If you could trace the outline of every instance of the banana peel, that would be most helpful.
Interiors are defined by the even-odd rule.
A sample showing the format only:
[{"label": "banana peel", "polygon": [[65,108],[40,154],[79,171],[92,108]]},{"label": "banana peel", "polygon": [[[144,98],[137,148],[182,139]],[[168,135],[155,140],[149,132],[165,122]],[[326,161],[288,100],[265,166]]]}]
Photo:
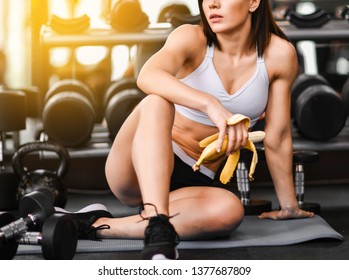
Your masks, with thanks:
[{"label": "banana peel", "polygon": [[[219,133],[216,133],[206,138],[199,142],[199,147],[205,148],[196,163],[192,167],[194,171],[198,171],[201,165],[206,163],[213,162],[223,157],[225,153],[228,143],[228,137],[226,136],[223,141],[221,151],[218,153],[216,149]],[[250,166],[249,175],[249,179],[253,181],[253,175],[255,171],[256,166],[258,162],[258,157],[256,149],[254,143],[256,143],[264,140],[265,136],[265,131],[256,131],[252,132],[249,132],[249,135],[247,143],[243,148],[253,151],[252,161]],[[228,183],[232,178],[240,157],[240,150],[238,150],[233,153],[229,155],[220,175],[220,181],[224,184]],[[242,121],[247,130],[250,123],[250,118],[240,114],[236,114],[227,120],[227,125],[234,125]]]}]

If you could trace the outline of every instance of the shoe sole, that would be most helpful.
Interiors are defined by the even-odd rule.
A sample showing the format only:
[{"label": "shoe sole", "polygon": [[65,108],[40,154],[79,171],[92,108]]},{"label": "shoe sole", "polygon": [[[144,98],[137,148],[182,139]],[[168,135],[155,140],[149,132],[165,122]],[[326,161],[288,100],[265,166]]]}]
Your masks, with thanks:
[{"label": "shoe sole", "polygon": [[179,258],[179,254],[177,248],[175,250],[175,259],[171,259],[166,257],[166,256],[162,254],[158,254],[154,255],[153,256],[151,260],[177,260]]},{"label": "shoe sole", "polygon": [[107,211],[108,213],[108,210],[105,205],[97,203],[93,204],[92,204],[85,207],[76,212],[70,212],[64,209],[59,207],[55,207],[55,211],[57,212],[69,214],[73,214],[89,212],[96,211]]},{"label": "shoe sole", "polygon": [[158,254],[153,255],[151,258],[149,257],[142,258],[145,260],[147,259],[150,260],[177,260],[179,256],[179,254],[177,248],[174,249],[175,257],[173,258],[169,258],[165,255],[160,253]]}]

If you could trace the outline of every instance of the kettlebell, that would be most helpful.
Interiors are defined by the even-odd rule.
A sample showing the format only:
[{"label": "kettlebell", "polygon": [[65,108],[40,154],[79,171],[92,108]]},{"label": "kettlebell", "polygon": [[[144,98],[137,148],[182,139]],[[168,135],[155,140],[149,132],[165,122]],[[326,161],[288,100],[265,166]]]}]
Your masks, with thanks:
[{"label": "kettlebell", "polygon": [[[49,141],[37,141],[26,143],[20,146],[13,156],[12,161],[13,168],[20,180],[17,192],[17,197],[18,201],[25,195],[39,189],[44,189],[52,192],[54,199],[54,206],[63,207],[65,206],[67,199],[67,189],[62,180],[67,172],[69,164],[69,154],[65,147],[55,142]],[[59,157],[60,162],[57,170],[38,169],[29,171],[29,169],[23,165],[23,160],[26,155],[36,151],[50,151],[56,153]]]}]

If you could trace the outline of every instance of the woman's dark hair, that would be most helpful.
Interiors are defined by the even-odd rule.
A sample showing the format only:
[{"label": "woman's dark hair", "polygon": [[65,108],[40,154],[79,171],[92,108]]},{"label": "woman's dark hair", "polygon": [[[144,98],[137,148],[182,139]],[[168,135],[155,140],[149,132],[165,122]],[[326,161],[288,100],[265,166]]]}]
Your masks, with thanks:
[{"label": "woman's dark hair", "polygon": [[[275,21],[271,10],[269,0],[261,0],[259,6],[252,14],[252,22],[251,43],[251,47],[256,46],[258,51],[258,56],[262,56],[266,47],[268,46],[272,33],[288,41],[288,39],[284,32],[280,28]],[[198,0],[198,4],[201,16],[203,29],[209,46],[213,44],[219,48],[220,48],[220,45],[216,35],[210,27],[206,18],[203,10],[202,5],[203,0]]]}]

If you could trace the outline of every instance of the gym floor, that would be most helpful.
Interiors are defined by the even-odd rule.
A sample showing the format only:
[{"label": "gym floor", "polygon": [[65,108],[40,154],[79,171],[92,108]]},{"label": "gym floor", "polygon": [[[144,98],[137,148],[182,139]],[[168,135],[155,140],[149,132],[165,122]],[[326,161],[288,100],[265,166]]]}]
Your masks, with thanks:
[{"label": "gym floor", "polygon": [[[327,239],[316,240],[294,245],[266,247],[244,247],[228,249],[190,250],[187,249],[179,251],[179,260],[349,260],[349,185],[341,184],[336,185],[313,185],[307,186],[306,195],[306,201],[319,203],[321,206],[320,216],[339,233],[345,237],[343,241]],[[131,213],[136,213],[137,209],[129,208],[124,206],[110,194],[100,194],[96,195],[86,194],[70,194],[68,200],[66,208],[70,210],[75,211],[89,204],[98,202],[105,204],[114,216],[122,216]],[[77,253],[74,258],[76,260],[140,260],[140,251],[129,251],[127,252],[87,253]],[[270,200],[274,208],[278,206],[276,198],[272,186],[254,187],[253,194],[254,199],[263,199]],[[13,259],[18,260],[40,260],[44,258],[39,254],[33,255],[18,255]]]},{"label": "gym floor", "polygon": [[[252,260],[261,259],[266,260],[271,259],[280,260],[295,259],[293,260],[308,259],[349,259],[349,218],[349,207],[348,203],[349,199],[349,185],[337,186],[312,186],[307,189],[306,197],[308,201],[316,202],[321,204],[321,216],[336,230],[344,236],[344,241],[323,240],[319,240],[297,245],[278,247],[253,247],[226,249],[208,250],[180,250],[180,259],[195,260],[211,259],[234,260]],[[125,253],[102,254],[98,255],[80,254],[76,255],[76,259],[89,259],[93,258],[102,259],[139,259],[139,252],[127,252]],[[254,198],[271,200],[273,207],[278,206],[277,201],[272,187],[259,187],[254,189],[253,194]],[[70,201],[74,204],[74,198]]]}]

